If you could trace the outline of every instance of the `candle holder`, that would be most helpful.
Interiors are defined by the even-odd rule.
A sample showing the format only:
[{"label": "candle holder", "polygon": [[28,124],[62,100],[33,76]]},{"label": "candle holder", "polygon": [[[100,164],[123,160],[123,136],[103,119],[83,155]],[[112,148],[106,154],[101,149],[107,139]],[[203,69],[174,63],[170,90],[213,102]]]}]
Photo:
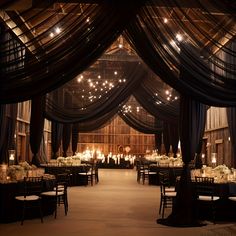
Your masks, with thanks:
[{"label": "candle holder", "polygon": [[211,156],[212,167],[216,167],[217,159],[217,153],[212,153]]},{"label": "candle holder", "polygon": [[15,150],[8,150],[9,156],[9,165],[14,165],[15,161]]}]

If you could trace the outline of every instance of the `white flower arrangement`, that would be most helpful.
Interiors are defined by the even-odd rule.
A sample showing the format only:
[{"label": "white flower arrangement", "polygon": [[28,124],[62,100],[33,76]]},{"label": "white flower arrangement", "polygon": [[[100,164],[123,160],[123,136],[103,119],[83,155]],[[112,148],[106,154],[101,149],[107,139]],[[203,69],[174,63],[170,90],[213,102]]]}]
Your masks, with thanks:
[{"label": "white flower arrangement", "polygon": [[13,165],[9,166],[7,170],[7,174],[10,178],[12,180],[18,180],[23,179],[25,175],[25,171],[23,167],[19,165]]},{"label": "white flower arrangement", "polygon": [[223,165],[219,165],[212,170],[215,171],[219,172],[223,174],[230,174],[231,172],[231,171],[224,163]]}]

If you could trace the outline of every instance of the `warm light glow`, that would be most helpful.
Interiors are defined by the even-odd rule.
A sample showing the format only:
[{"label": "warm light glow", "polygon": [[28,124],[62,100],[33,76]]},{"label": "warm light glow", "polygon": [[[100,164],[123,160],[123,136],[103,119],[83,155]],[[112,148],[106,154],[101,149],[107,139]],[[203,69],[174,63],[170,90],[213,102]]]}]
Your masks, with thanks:
[{"label": "warm light glow", "polygon": [[52,38],[54,37],[54,33],[52,31],[50,34],[51,39]]},{"label": "warm light glow", "polygon": [[121,44],[118,45],[119,48],[123,48],[123,45]]},{"label": "warm light glow", "polygon": [[166,18],[164,18],[164,23],[167,23],[168,21],[168,19]]},{"label": "warm light glow", "polygon": [[176,38],[180,43],[183,39],[183,38],[181,34],[177,34],[176,37]]},{"label": "warm light glow", "polygon": [[58,26],[55,30],[55,31],[58,35],[61,31],[61,30]]}]

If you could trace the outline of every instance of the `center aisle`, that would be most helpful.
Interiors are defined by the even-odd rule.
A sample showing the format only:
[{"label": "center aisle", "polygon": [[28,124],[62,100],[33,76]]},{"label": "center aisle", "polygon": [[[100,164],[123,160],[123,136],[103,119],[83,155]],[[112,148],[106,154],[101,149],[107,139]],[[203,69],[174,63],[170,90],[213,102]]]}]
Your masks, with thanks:
[{"label": "center aisle", "polygon": [[134,236],[181,235],[205,235],[209,236],[214,235],[235,235],[236,227],[232,224],[210,224],[206,226],[198,228],[179,228],[169,227],[157,224],[156,221],[159,204],[159,187],[147,185],[138,184],[136,180],[136,171],[128,169],[99,169],[99,183],[93,186],[77,186],[69,188],[69,209],[67,217],[64,215],[63,206],[59,207],[57,219],[52,216],[44,217],[44,222],[42,225],[39,219],[30,220],[26,220],[22,227],[19,222],[8,224],[4,224],[0,225],[1,235],[16,236],[14,235],[23,236],[33,235],[36,236],[51,236],[55,235],[60,236]]}]

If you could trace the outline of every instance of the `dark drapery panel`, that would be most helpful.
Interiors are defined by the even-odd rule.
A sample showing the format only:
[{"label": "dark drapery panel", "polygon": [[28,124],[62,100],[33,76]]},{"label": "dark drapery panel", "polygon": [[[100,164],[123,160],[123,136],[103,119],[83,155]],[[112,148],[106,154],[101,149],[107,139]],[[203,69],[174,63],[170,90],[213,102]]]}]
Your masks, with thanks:
[{"label": "dark drapery panel", "polygon": [[77,124],[73,124],[72,127],[72,151],[74,156],[77,150],[77,145],[78,141],[79,133],[78,125]]},{"label": "dark drapery panel", "polygon": [[39,166],[40,164],[40,158],[38,155],[39,150],[43,135],[44,129],[44,119],[43,112],[45,108],[45,96],[37,96],[39,97],[35,97],[32,99],[31,108],[30,127],[30,144],[31,150],[33,154],[32,160],[32,164]]},{"label": "dark drapery panel", "polygon": [[4,154],[3,156],[4,150],[3,152],[4,145],[6,142],[5,138],[7,129],[7,125],[6,110],[6,105],[2,104],[0,106],[0,127],[1,131],[0,140],[0,163],[6,162],[5,161]]},{"label": "dark drapery panel", "polygon": [[[17,104],[9,104],[7,105],[1,105],[0,108],[0,126],[1,130],[0,141],[0,163],[8,163],[9,159],[8,150],[12,149],[16,151],[15,142],[15,132],[16,126],[17,108]],[[15,162],[17,162],[16,158],[17,156],[16,154],[15,156]]]},{"label": "dark drapery panel", "polygon": [[163,141],[165,149],[165,152],[167,156],[168,156],[168,155],[170,151],[170,143],[169,128],[169,124],[166,122],[164,122],[163,125]]},{"label": "dark drapery panel", "polygon": [[236,165],[236,107],[228,107],[227,110],[227,117],[229,129],[230,136],[230,140],[232,149],[233,159],[233,164],[235,169]]},{"label": "dark drapery panel", "polygon": [[198,132],[197,137],[199,137],[199,139],[196,152],[195,163],[195,168],[201,168],[202,166],[202,158],[200,154],[201,154],[202,148],[203,138],[202,140],[204,133],[205,129],[205,125],[207,116],[207,112],[208,106],[201,104],[201,106],[199,106],[199,119],[196,121],[198,122],[197,127],[197,131],[195,132]]},{"label": "dark drapery panel", "polygon": [[72,125],[70,124],[65,123],[67,124],[63,124],[63,135],[62,140],[63,152],[63,156],[66,157],[67,157],[67,150],[68,150],[71,138],[71,131]]},{"label": "dark drapery panel", "polygon": [[[142,59],[161,79],[179,92],[198,100],[205,104],[219,106],[234,106],[236,103],[236,96],[235,89],[236,85],[235,78],[236,72],[235,67],[218,58],[212,51],[210,47],[214,44],[218,50],[222,50],[227,54],[235,58],[235,53],[228,45],[224,45],[219,42],[215,43],[215,39],[199,25],[195,25],[195,20],[186,12],[180,9],[184,16],[189,19],[188,23],[190,23],[200,31],[204,32],[204,37],[207,37],[212,43],[209,44],[209,49],[205,46],[197,39],[193,33],[189,32],[183,39],[181,43],[177,40],[173,30],[174,24],[178,29],[181,28],[184,33],[190,27],[182,21],[180,25],[178,20],[172,19],[172,25],[163,23],[162,17],[164,10],[156,9],[154,2],[152,6],[146,6],[141,9],[135,19],[128,26],[126,32],[126,38],[131,45]],[[217,32],[225,38],[225,31],[233,35],[230,28],[226,24],[222,24]],[[179,67],[184,62],[184,66],[187,76],[183,79],[179,80]],[[209,16],[207,18],[212,26],[218,21],[209,9]],[[179,7],[175,8],[164,9],[169,13],[178,15]],[[198,0],[198,9],[191,9],[195,11],[204,8]],[[210,68],[208,64],[214,64],[214,69]],[[232,20],[232,16],[229,15],[228,21]],[[206,16],[201,16],[196,12],[199,17],[205,18]],[[219,68],[224,73],[218,72]],[[173,44],[169,43],[171,41],[175,42]],[[222,12],[219,7],[219,12]]]},{"label": "dark drapery panel", "polygon": [[169,124],[169,132],[170,142],[172,147],[172,151],[175,158],[177,155],[178,148],[179,138],[179,129],[178,125]]},{"label": "dark drapery panel", "polygon": [[62,138],[63,124],[60,123],[55,121],[52,121],[51,126],[51,137],[52,153],[52,159],[56,159],[58,157],[57,154],[60,147]]},{"label": "dark drapery panel", "polygon": [[180,181],[179,186],[177,193],[176,203],[171,215],[168,218],[171,224],[176,225],[182,225],[184,226],[197,224],[194,211],[194,200],[192,189],[190,173],[189,165],[190,161],[194,159],[197,148],[199,141],[202,137],[200,137],[202,129],[203,129],[205,122],[203,121],[205,117],[205,105],[198,102],[185,95],[181,95],[180,100],[180,136],[182,156],[184,166]]},{"label": "dark drapery panel", "polygon": [[163,131],[157,131],[155,134],[155,146],[158,151],[158,154],[161,154],[161,150],[162,140],[162,135]]}]

